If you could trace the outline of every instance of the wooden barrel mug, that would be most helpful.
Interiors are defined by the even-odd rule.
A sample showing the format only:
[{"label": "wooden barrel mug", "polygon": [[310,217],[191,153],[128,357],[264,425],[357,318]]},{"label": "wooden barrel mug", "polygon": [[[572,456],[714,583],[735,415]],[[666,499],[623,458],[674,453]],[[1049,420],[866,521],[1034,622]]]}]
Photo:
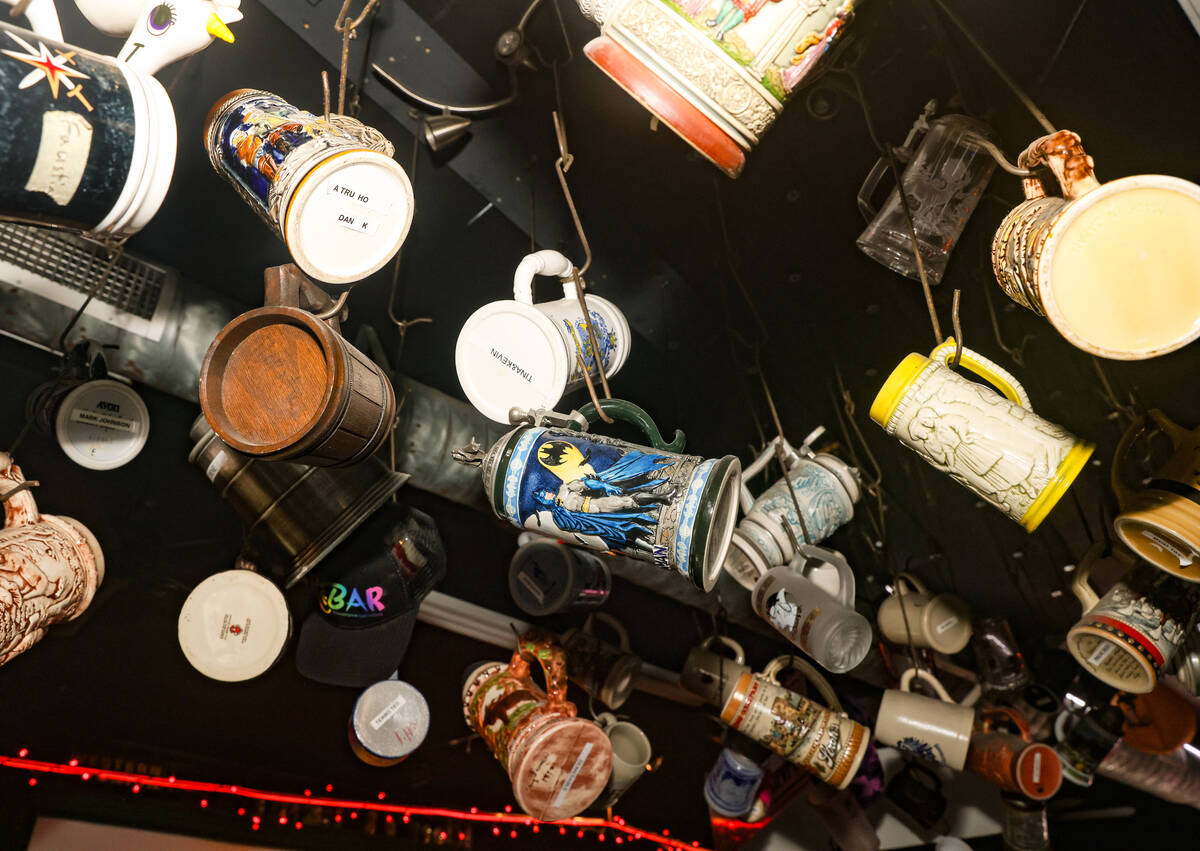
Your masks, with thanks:
[{"label": "wooden barrel mug", "polygon": [[225,326],[210,346],[201,370],[199,398],[206,418],[221,440],[239,452],[267,460],[288,460],[316,466],[338,466],[356,463],[372,455],[385,439],[394,419],[395,403],[392,385],[379,367],[340,336],[336,317],[324,320],[300,306],[321,311],[329,299],[295,267],[291,264],[266,270],[266,306],[246,312]]}]

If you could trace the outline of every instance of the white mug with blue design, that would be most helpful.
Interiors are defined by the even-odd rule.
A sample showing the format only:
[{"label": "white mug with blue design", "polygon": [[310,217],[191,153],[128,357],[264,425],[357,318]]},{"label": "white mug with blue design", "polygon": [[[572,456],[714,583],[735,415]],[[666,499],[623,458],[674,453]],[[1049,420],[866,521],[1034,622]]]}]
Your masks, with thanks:
[{"label": "white mug with blue design", "polygon": [[[875,726],[875,739],[882,745],[894,747],[928,762],[944,765],[960,771],[965,765],[975,719],[975,709],[955,703],[940,682],[930,672],[911,667],[901,676],[899,688],[885,691]],[[933,688],[938,698],[910,693],[913,677],[919,677]]]}]

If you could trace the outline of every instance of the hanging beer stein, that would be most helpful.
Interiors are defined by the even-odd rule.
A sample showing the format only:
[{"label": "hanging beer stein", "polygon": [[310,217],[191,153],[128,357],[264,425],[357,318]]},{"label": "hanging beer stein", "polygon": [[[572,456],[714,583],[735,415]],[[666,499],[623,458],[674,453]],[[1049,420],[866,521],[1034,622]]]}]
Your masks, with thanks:
[{"label": "hanging beer stein", "polygon": [[998,283],[1013,300],[1046,317],[1070,343],[1094,355],[1111,359],[1142,360],[1174,351],[1200,337],[1200,253],[1194,235],[1200,231],[1200,186],[1176,177],[1160,175],[1135,175],[1100,184],[1093,172],[1093,160],[1084,152],[1079,135],[1065,130],[1036,140],[1018,157],[1018,165],[1028,168],[1048,167],[1059,183],[1063,197],[1047,197],[1045,182],[1035,176],[1022,181],[1027,200],[1012,210],[1000,225],[992,244],[992,262]]},{"label": "hanging beer stein", "polygon": [[[494,421],[508,423],[510,409],[554,409],[564,394],[585,385],[584,368],[593,381],[599,380],[601,364],[606,377],[618,373],[629,354],[631,337],[628,323],[619,309],[609,300],[590,294],[583,296],[588,308],[586,318],[574,284],[575,266],[558,251],[544,250],[525,256],[514,274],[513,299],[483,305],[466,320],[459,334],[455,352],[457,374],[465,395],[479,411]],[[562,299],[533,304],[533,283],[536,275],[556,277],[561,281]]]},{"label": "hanging beer stein", "polygon": [[[801,543],[819,544],[853,517],[855,505],[862,496],[858,470],[831,453],[815,453],[810,446],[825,430],[820,427],[809,434],[798,451],[780,436],[772,440],[753,463],[743,470],[740,502],[745,516],[734,532],[730,549],[725,561],[725,570],[748,590],[752,590],[762,575],[775,566],[789,563],[794,554],[791,538]],[[786,476],[776,481],[755,499],[744,484],[777,457],[776,445],[781,448],[787,467]],[[798,503],[801,517],[796,514]]]},{"label": "hanging beer stein", "polygon": [[[594,698],[614,710],[620,708],[632,693],[643,664],[639,657],[631,653],[629,635],[624,625],[614,617],[603,612],[596,612],[589,615],[582,628],[570,630],[562,636],[562,645],[567,657],[569,679]],[[612,645],[594,635],[594,621],[605,623],[616,636],[619,645]]]},{"label": "hanging beer stein", "polygon": [[[1187,581],[1200,583],[1200,470],[1195,463],[1200,444],[1200,430],[1190,431],[1174,423],[1161,411],[1154,410],[1134,422],[1118,444],[1111,472],[1111,483],[1122,510],[1114,521],[1114,529],[1123,542],[1142,558],[1159,568]],[[1173,451],[1171,458],[1147,480],[1144,488],[1136,491],[1127,485],[1121,469],[1134,442],[1142,433],[1153,430],[1161,431],[1171,440]]]},{"label": "hanging beer stein", "polygon": [[[721,712],[721,720],[731,727],[816,776],[817,780],[839,789],[845,789],[854,777],[867,749],[871,730],[847,717],[828,682],[809,664],[796,656],[781,656],[771,661],[761,674],[743,673],[738,679]],[[831,708],[827,708],[778,684],[777,674],[787,666],[798,668],[813,683]]]},{"label": "hanging beer stein", "polygon": [[732,177],[740,175],[746,155],[781,112],[785,101],[831,46],[854,9],[851,0],[682,0],[578,0],[582,13],[601,27],[601,35],[587,44],[584,51],[596,65],[692,147]]},{"label": "hanging beer stein", "polygon": [[[901,677],[898,689],[889,689],[884,694],[876,721],[875,739],[881,744],[899,749],[926,761],[959,770],[965,766],[976,715],[974,708],[960,705],[954,701],[937,678],[923,669],[908,668]],[[932,687],[938,697],[911,693],[913,677],[918,677]]]},{"label": "hanging beer stein", "polygon": [[0,667],[37,643],[53,624],[75,619],[88,607],[104,577],[105,563],[99,543],[84,525],[69,517],[40,514],[22,472],[9,454],[0,452],[0,506],[5,522],[0,531]]},{"label": "hanging beer stein", "polygon": [[894,369],[873,402],[869,414],[874,421],[940,471],[946,473],[1032,533],[1064,495],[1095,448],[1033,412],[1027,392],[1014,376],[992,361],[963,347],[959,364],[999,389],[1005,396],[955,373],[948,365],[957,348],[952,339],[933,350],[929,357],[911,353]]},{"label": "hanging beer stein", "polygon": [[902,572],[895,577],[895,591],[878,609],[877,622],[883,636],[895,644],[930,648],[945,655],[953,655],[966,647],[972,635],[970,611],[962,600],[954,595],[946,593],[934,595],[913,575]]},{"label": "hanging beer stein", "polygon": [[[469,673],[463,690],[463,711],[468,726],[480,735],[509,775],[517,802],[528,815],[548,821],[572,817],[594,803],[608,783],[612,768],[612,744],[602,728],[592,721],[576,717],[576,706],[566,699],[567,681],[565,654],[549,634],[533,631],[522,636],[508,665],[496,662],[482,664]],[[545,692],[534,683],[526,657],[532,658],[541,666],[547,687]]]},{"label": "hanging beer stein", "polygon": [[611,591],[612,579],[610,569],[599,556],[577,547],[569,547],[556,541],[526,532],[519,535],[519,545],[510,562],[508,577],[509,592],[519,609],[530,615],[540,617],[576,609],[596,609],[606,602]]},{"label": "hanging beer stein", "polygon": [[228,94],[212,106],[205,123],[204,140],[213,169],[226,178],[249,206],[283,239],[296,264],[314,279],[333,284],[354,284],[379,270],[396,254],[408,233],[413,213],[413,194],[408,176],[392,158],[393,146],[381,133],[347,116],[333,115],[327,122],[267,92],[242,88]]},{"label": "hanging beer stein", "polygon": [[273,582],[257,573],[243,562],[239,567],[214,574],[200,583],[191,591],[181,608],[177,628],[178,643],[187,661],[204,676],[223,682],[241,682],[261,675],[274,666],[282,656],[292,632],[292,620],[284,595]]},{"label": "hanging beer stein", "polygon": [[1033,800],[1047,800],[1056,795],[1061,786],[1063,775],[1061,761],[1056,751],[1048,745],[1026,741],[1022,737],[995,731],[978,732],[971,737],[965,767],[997,786],[1004,792],[1022,795]]},{"label": "hanging beer stein", "polygon": [[322,318],[308,310],[324,310],[329,298],[291,265],[266,269],[266,306],[246,312],[224,327],[210,345],[201,370],[199,396],[206,419],[223,442],[241,453],[266,460],[287,460],[318,466],[350,465],[371,456],[387,437],[394,418],[395,399],[391,384],[380,368],[341,337],[337,316]]},{"label": "hanging beer stein", "polygon": [[590,403],[568,417],[548,412],[530,412],[522,423],[494,444],[486,454],[476,445],[455,451],[455,457],[465,463],[481,466],[485,491],[496,515],[516,526],[597,550],[617,552],[681,574],[707,593],[715,584],[728,548],[737,509],[740,462],[732,454],[714,460],[678,454],[686,440],[678,429],[672,442],[666,443],[646,411],[624,400],[602,399],[600,408],[609,416],[638,426],[652,446],[642,446],[586,432],[598,415]]},{"label": "hanging beer stein", "polygon": [[[734,688],[742,674],[751,674],[751,670],[745,663],[745,653],[741,645],[733,639],[722,635],[712,635],[690,650],[680,675],[680,685],[712,705],[722,708],[728,701]],[[732,656],[712,649],[714,645],[722,645]]]}]

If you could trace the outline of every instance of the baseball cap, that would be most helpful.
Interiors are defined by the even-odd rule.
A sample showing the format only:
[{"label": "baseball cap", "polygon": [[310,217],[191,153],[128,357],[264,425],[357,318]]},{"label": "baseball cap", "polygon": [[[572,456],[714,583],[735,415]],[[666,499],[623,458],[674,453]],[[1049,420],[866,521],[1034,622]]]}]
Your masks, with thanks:
[{"label": "baseball cap", "polygon": [[407,649],[422,600],[445,575],[446,561],[444,547],[431,516],[403,505],[386,504],[324,560],[316,573],[317,585],[313,609],[303,622],[297,646],[296,667],[303,676],[321,683],[364,688],[390,676],[397,669]]}]

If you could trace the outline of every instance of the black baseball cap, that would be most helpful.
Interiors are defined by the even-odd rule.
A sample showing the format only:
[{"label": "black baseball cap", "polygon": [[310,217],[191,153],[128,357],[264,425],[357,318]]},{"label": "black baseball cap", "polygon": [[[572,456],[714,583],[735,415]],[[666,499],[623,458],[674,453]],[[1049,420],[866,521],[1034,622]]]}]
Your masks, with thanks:
[{"label": "black baseball cap", "polygon": [[445,575],[446,555],[433,519],[419,510],[388,503],[332,552],[315,572],[318,581],[313,609],[303,622],[297,646],[296,667],[304,677],[326,684],[364,688],[390,676],[399,667],[410,641],[421,601]]}]

